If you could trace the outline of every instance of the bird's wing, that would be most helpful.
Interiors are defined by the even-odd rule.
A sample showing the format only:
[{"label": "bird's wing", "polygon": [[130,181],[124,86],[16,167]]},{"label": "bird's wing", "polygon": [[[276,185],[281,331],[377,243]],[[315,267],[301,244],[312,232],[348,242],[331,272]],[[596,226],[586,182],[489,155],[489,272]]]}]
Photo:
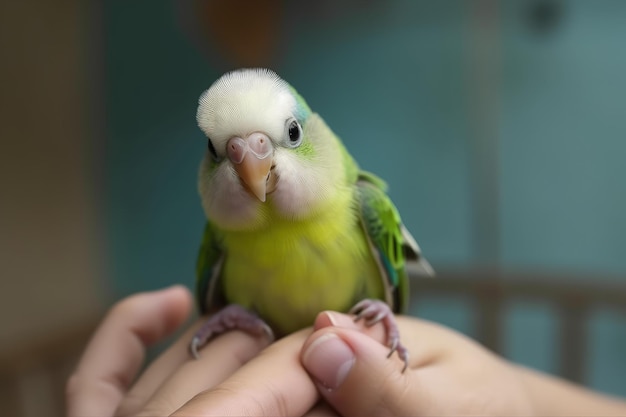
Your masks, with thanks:
[{"label": "bird's wing", "polygon": [[409,270],[419,270],[425,275],[434,275],[433,271],[429,264],[421,255],[421,251],[415,240],[401,222],[400,216],[395,206],[386,193],[386,185],[384,181],[369,172],[361,171],[357,181],[357,190],[362,225],[378,261],[389,291],[393,310],[397,312],[404,312],[408,306],[408,284],[407,265],[412,264],[417,264]]},{"label": "bird's wing", "polygon": [[208,220],[204,230],[201,246],[199,250],[196,266],[196,299],[201,313],[206,313],[225,304],[221,288],[220,275],[225,254],[223,248],[220,246],[216,230]]}]

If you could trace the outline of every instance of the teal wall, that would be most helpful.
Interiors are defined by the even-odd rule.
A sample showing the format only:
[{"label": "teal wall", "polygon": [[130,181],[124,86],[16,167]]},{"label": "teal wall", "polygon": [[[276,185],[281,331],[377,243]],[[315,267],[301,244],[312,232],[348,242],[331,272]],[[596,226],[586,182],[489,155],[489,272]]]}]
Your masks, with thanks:
[{"label": "teal wall", "polygon": [[[284,39],[275,69],[299,90],[313,108],[325,118],[363,167],[379,174],[391,184],[391,196],[435,267],[486,265],[575,274],[626,276],[626,193],[621,179],[625,177],[626,133],[626,55],[621,41],[626,35],[626,2],[619,0],[555,1],[564,6],[552,29],[536,30],[530,18],[532,1],[501,1],[494,24],[486,28],[469,1],[402,1],[367,1],[363,7],[348,8],[326,0],[309,16],[297,11],[305,3],[288,1]],[[207,144],[194,123],[198,95],[229,66],[214,55],[203,53],[184,35],[179,21],[181,2],[144,0],[105,3],[107,141],[105,145],[106,212],[112,285],[119,296],[180,281],[191,286],[203,219],[195,186],[197,166]],[[507,319],[507,353],[513,360],[555,372],[554,336],[557,323],[549,306],[519,303],[512,306]],[[591,386],[626,396],[626,331],[623,314],[601,311],[591,320],[592,352]],[[419,307],[419,314],[471,334],[465,299],[432,299]],[[496,46],[482,62],[474,31],[487,30],[488,40]],[[495,92],[482,102],[482,87],[473,83],[480,79]],[[476,72],[475,62],[487,64]]]},{"label": "teal wall", "polygon": [[500,126],[501,206],[502,264],[514,266],[536,266],[587,272],[624,274],[626,269],[626,191],[624,180],[626,176],[626,52],[623,41],[626,34],[626,2],[620,0],[564,1],[565,6],[562,21],[556,30],[545,39],[539,40],[529,34],[516,18],[525,1],[508,2],[504,9],[502,102]]},{"label": "teal wall", "polygon": [[173,2],[145,0],[133,2],[105,2],[106,79],[105,84],[106,98],[107,140],[105,146],[105,175],[110,257],[114,289],[117,294],[126,294],[142,289],[152,289],[176,282],[191,284],[204,215],[199,206],[195,183],[197,167],[206,145],[194,122],[198,95],[218,75],[197,52],[176,24],[176,11]]}]

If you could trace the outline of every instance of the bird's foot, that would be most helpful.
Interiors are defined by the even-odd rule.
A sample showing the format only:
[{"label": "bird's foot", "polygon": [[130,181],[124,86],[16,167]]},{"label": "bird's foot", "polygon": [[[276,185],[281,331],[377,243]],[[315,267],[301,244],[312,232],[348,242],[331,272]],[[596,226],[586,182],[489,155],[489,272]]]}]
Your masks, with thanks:
[{"label": "bird's foot", "polygon": [[198,329],[192,339],[189,347],[190,351],[194,358],[198,359],[199,355],[198,351],[202,347],[211,339],[216,336],[231,330],[242,330],[254,336],[265,336],[272,342],[275,338],[273,332],[269,326],[260,318],[250,311],[236,304],[230,304],[213,315]]},{"label": "bird's foot", "polygon": [[397,352],[398,356],[404,363],[403,372],[407,369],[409,354],[407,349],[400,341],[399,330],[393,313],[388,305],[384,302],[380,300],[369,299],[365,299],[355,305],[348,313],[356,315],[354,322],[364,320],[365,325],[369,327],[381,321],[385,328],[387,337],[387,341],[386,345],[391,349],[387,357],[391,357],[394,352]]}]

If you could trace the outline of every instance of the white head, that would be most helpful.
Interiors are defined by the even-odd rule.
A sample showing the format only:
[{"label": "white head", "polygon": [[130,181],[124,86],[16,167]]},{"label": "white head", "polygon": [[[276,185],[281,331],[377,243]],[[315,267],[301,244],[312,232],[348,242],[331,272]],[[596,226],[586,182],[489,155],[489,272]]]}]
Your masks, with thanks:
[{"label": "white head", "polygon": [[208,149],[200,169],[199,188],[205,213],[217,226],[224,229],[241,230],[263,227],[271,215],[289,219],[302,219],[323,208],[324,202],[332,198],[345,175],[342,166],[342,153],[337,139],[318,116],[312,113],[305,102],[292,87],[270,70],[262,69],[245,69],[227,73],[219,79],[200,97],[197,118],[199,126],[208,138]]}]

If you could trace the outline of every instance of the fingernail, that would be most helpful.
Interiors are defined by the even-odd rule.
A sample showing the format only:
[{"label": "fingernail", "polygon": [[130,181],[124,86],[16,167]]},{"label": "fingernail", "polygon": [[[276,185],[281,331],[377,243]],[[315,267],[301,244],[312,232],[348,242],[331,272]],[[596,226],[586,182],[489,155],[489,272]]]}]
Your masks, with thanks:
[{"label": "fingernail", "polygon": [[356,327],[352,318],[344,314],[332,311],[324,311],[319,314],[315,321],[314,326],[314,330],[318,330],[327,327],[331,326],[335,327],[354,328]]},{"label": "fingernail", "polygon": [[353,352],[350,348],[343,340],[333,333],[328,333],[321,336],[308,346],[303,355],[302,362],[309,373],[323,386],[329,390],[333,390],[339,387],[346,377],[351,369],[355,361],[355,357]]},{"label": "fingernail", "polygon": [[332,326],[337,326],[338,323],[336,315],[334,313],[330,311],[325,311],[327,312],[324,312],[329,321]]},{"label": "fingernail", "polygon": [[329,321],[331,322],[333,326],[338,327],[354,328],[354,320],[349,316],[341,313],[333,312],[328,312]]}]

